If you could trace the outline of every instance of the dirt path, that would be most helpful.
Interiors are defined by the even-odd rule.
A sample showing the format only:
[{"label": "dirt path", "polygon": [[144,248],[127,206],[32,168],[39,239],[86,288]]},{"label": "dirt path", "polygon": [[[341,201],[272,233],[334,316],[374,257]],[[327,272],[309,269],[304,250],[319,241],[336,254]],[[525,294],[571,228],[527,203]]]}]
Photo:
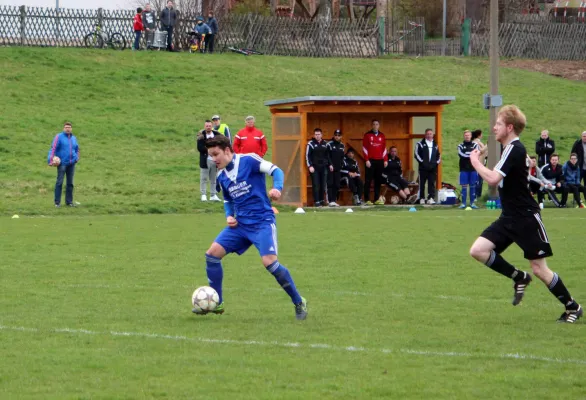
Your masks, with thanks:
[{"label": "dirt path", "polygon": [[574,61],[549,61],[527,60],[501,60],[501,66],[506,67],[518,68],[533,71],[540,72],[554,76],[572,80],[586,81],[586,62]]}]

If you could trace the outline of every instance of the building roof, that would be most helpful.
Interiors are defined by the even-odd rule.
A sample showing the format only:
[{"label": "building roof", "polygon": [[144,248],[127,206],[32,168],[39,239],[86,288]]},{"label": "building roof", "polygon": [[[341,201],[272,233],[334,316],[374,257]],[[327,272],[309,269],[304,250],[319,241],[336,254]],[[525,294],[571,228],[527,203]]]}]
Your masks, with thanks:
[{"label": "building roof", "polygon": [[409,103],[418,102],[428,102],[434,104],[447,104],[456,99],[454,96],[306,96],[304,97],[299,97],[286,99],[270,100],[264,103],[265,106],[292,105],[299,103],[314,102],[312,103],[334,102],[343,103],[362,102],[366,103],[371,102],[378,102],[389,103],[404,102]]}]

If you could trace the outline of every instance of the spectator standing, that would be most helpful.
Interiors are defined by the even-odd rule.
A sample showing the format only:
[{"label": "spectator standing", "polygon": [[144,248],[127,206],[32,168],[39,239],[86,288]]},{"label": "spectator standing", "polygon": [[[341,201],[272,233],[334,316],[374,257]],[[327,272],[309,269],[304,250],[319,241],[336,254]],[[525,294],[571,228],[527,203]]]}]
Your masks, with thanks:
[{"label": "spectator standing", "polygon": [[213,129],[216,130],[221,133],[225,136],[230,140],[231,140],[231,135],[230,130],[227,124],[222,123],[219,115],[213,115],[212,117]]},{"label": "spectator standing", "polygon": [[[75,166],[79,160],[79,148],[77,139],[72,132],[72,124],[69,122],[65,122],[62,132],[58,133],[54,138],[50,149],[48,153],[48,165],[57,167],[57,176],[54,193],[54,201],[55,207],[60,207],[62,192],[63,179],[66,177],[66,191],[65,198],[67,206],[75,207],[73,200],[74,178]],[[60,160],[53,159],[57,156]]]},{"label": "spectator standing", "polygon": [[397,155],[398,151],[397,147],[393,146],[389,149],[389,156],[388,165],[383,175],[386,180],[387,185],[398,193],[403,202],[411,204],[415,202],[417,198],[417,195],[411,195],[407,180],[403,176],[402,164],[400,159]]},{"label": "spectator standing", "polygon": [[386,139],[384,134],[379,131],[380,125],[379,120],[372,120],[372,129],[364,134],[363,139],[363,149],[366,171],[365,175],[364,198],[366,204],[370,205],[374,204],[370,200],[370,183],[374,181],[374,198],[375,204],[385,204],[379,198],[381,185],[384,184],[383,173],[388,164],[388,156],[386,146]]},{"label": "spectator standing", "polygon": [[427,204],[435,204],[435,190],[438,166],[441,162],[441,157],[438,145],[437,144],[434,139],[434,134],[433,130],[428,128],[425,132],[425,138],[418,142],[415,149],[415,158],[417,159],[419,166],[419,181],[420,189],[419,196],[421,204],[425,204],[425,184],[427,181],[428,189],[428,197]]},{"label": "spectator standing", "polygon": [[160,15],[160,22],[163,30],[167,32],[167,51],[173,51],[172,40],[173,33],[177,18],[177,14],[173,7],[173,1],[169,0],[166,7],[162,11]]},{"label": "spectator standing", "polygon": [[329,158],[327,144],[322,138],[323,134],[321,128],[314,128],[314,137],[308,143],[306,147],[306,162],[311,175],[314,204],[315,207],[322,207],[324,204],[324,194],[326,190],[326,184],[328,177],[328,171],[333,170]]},{"label": "spectator standing", "polygon": [[[472,131],[472,141],[476,144],[478,149],[480,152],[480,160],[483,165],[486,166],[486,157],[488,150],[487,146],[482,142],[482,131],[479,129]],[[482,195],[483,183],[483,179],[478,173],[478,178],[476,186],[476,198],[480,198]]]},{"label": "spectator standing", "polygon": [[151,10],[151,6],[148,2],[145,6],[145,9],[142,14],[142,20],[145,32],[147,49],[151,49],[154,41],[154,37],[156,29],[156,16],[155,12]]},{"label": "spectator standing", "polygon": [[245,118],[246,127],[238,131],[234,138],[233,147],[235,153],[238,154],[254,153],[263,158],[268,149],[266,139],[262,131],[255,127],[255,120],[254,116],[249,116]]},{"label": "spectator standing", "polygon": [[353,150],[349,149],[346,153],[344,160],[343,167],[341,171],[341,180],[346,182],[349,188],[353,195],[353,202],[356,206],[361,204],[361,196],[363,192],[363,183],[361,179],[359,166],[355,158],[355,154]]},{"label": "spectator standing", "polygon": [[540,168],[549,163],[550,156],[555,152],[555,142],[551,139],[550,139],[548,130],[542,130],[540,138],[536,143],[536,150],[538,166]]},{"label": "spectator standing", "polygon": [[206,44],[206,50],[212,55],[214,48],[214,41],[218,33],[219,29],[217,20],[214,16],[213,10],[208,11],[208,17],[207,24],[211,30],[211,34],[205,38]]},{"label": "spectator standing", "polygon": [[337,203],[341,180],[341,172],[344,163],[345,151],[344,145],[341,141],[342,137],[342,133],[340,129],[336,129],[332,140],[326,144],[329,160],[332,169],[328,175],[328,199],[330,207],[339,207],[338,203]]},{"label": "spectator standing", "polygon": [[580,196],[580,192],[583,192],[586,200],[586,192],[584,188],[580,183],[581,180],[580,175],[580,168],[578,164],[578,157],[576,153],[571,153],[570,160],[565,163],[562,168],[564,179],[568,193],[571,192],[573,193],[575,202],[580,208],[585,208],[585,207],[581,200]]},{"label": "spectator standing", "polygon": [[135,35],[135,39],[134,43],[133,50],[139,50],[140,48],[140,40],[144,27],[142,19],[142,13],[143,11],[141,7],[137,8],[137,13],[134,17],[133,23],[133,27]]},{"label": "spectator standing", "polygon": [[470,159],[470,155],[472,151],[478,148],[476,143],[472,142],[472,131],[466,130],[463,135],[464,140],[457,147],[459,158],[459,170],[460,172],[459,179],[461,187],[462,203],[459,208],[464,209],[467,207],[467,198],[468,190],[469,188],[470,200],[470,207],[474,209],[479,208],[475,205],[476,193],[476,186],[478,179],[478,174],[472,166]]},{"label": "spectator standing", "polygon": [[586,186],[586,130],[581,135],[581,139],[576,140],[572,147],[571,152],[576,154],[578,159],[578,165],[581,170],[581,178],[584,182],[583,185]]},{"label": "spectator standing", "polygon": [[[546,185],[547,192],[551,199],[557,207],[565,209],[568,195],[567,189],[564,184],[564,176],[562,167],[559,163],[559,157],[557,153],[553,153],[550,158],[550,162],[541,168],[541,172],[543,176],[551,185]],[[559,202],[555,193],[562,193],[562,199],[561,203]],[[543,208],[542,203],[539,208]]]},{"label": "spectator standing", "polygon": [[220,132],[213,130],[211,121],[206,119],[203,129],[197,133],[197,148],[200,154],[200,183],[201,201],[207,201],[207,184],[210,183],[210,201],[220,201],[217,195],[216,185],[217,169],[216,165],[213,160],[208,154],[208,150],[206,147],[206,142],[221,134]]}]

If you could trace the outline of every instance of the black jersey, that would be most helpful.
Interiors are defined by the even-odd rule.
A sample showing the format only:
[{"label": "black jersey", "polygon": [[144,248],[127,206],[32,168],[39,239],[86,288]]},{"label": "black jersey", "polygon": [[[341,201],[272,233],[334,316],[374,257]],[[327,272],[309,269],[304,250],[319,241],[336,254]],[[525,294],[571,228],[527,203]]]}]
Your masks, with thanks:
[{"label": "black jersey", "polygon": [[525,148],[518,138],[516,138],[504,148],[501,158],[494,170],[500,173],[504,177],[499,184],[499,192],[502,208],[502,215],[510,217],[519,216],[532,216],[539,213],[540,209],[537,203],[531,194],[528,184],[528,174],[530,162]]},{"label": "black jersey", "polygon": [[470,172],[475,171],[470,160],[470,153],[474,150],[478,148],[477,143],[464,141],[457,146],[459,157],[459,168],[460,172]]}]

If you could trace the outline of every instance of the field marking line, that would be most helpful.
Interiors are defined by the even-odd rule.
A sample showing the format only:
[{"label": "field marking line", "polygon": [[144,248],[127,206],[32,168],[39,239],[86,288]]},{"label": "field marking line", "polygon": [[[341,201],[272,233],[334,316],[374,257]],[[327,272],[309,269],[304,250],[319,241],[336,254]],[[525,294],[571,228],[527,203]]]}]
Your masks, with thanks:
[{"label": "field marking line", "polygon": [[442,357],[484,358],[502,360],[509,359],[518,360],[539,361],[549,363],[568,363],[582,365],[586,365],[586,360],[556,358],[516,353],[504,353],[498,354],[423,350],[404,348],[394,350],[386,348],[370,348],[351,346],[339,346],[321,343],[307,344],[295,342],[287,342],[251,340],[218,339],[191,337],[180,335],[120,331],[94,331],[83,329],[64,328],[42,329],[28,327],[10,326],[0,325],[0,331],[9,331],[38,334],[52,333],[59,334],[86,335],[96,335],[120,337],[133,337],[179,341],[186,341],[210,344],[223,344],[243,346],[254,346],[330,350],[344,352],[367,352],[381,354],[395,354],[399,353],[423,356]]}]

